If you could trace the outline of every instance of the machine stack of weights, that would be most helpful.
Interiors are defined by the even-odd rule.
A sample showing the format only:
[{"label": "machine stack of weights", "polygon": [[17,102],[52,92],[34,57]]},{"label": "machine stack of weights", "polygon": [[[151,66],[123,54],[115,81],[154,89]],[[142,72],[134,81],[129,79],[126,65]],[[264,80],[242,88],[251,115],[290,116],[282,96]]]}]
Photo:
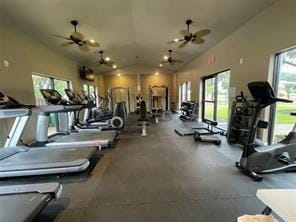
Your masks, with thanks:
[{"label": "machine stack of weights", "polygon": [[228,129],[227,138],[228,143],[245,145],[250,127],[251,127],[251,119],[255,112],[255,106],[254,108],[255,103],[243,97],[243,99],[238,99],[232,103],[231,113],[230,120],[228,125]]},{"label": "machine stack of weights", "polygon": [[198,103],[195,101],[186,101],[181,103],[180,111],[181,113],[179,118],[183,120],[188,120],[192,121],[198,118]]}]

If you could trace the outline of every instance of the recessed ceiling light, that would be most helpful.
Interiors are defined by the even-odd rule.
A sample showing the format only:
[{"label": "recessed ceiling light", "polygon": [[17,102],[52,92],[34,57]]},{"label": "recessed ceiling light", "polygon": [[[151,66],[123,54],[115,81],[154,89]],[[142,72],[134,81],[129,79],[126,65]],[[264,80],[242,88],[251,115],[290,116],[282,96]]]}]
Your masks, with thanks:
[{"label": "recessed ceiling light", "polygon": [[175,37],[174,42],[178,42],[179,40],[180,39],[176,38]]},{"label": "recessed ceiling light", "polygon": [[159,75],[158,71],[157,73],[156,71],[155,75]]},{"label": "recessed ceiling light", "polygon": [[168,59],[168,56],[165,55],[163,58],[166,60]]},{"label": "recessed ceiling light", "polygon": [[106,61],[110,61],[110,57],[106,57],[105,59]]},{"label": "recessed ceiling light", "polygon": [[164,64],[159,64],[160,67],[164,66],[162,65]]},{"label": "recessed ceiling light", "polygon": [[95,40],[91,39],[90,41],[91,43],[95,43]]},{"label": "recessed ceiling light", "polygon": [[119,74],[118,72],[117,76],[121,76],[120,72]]},{"label": "recessed ceiling light", "polygon": [[118,67],[115,65],[112,66],[114,69]]}]

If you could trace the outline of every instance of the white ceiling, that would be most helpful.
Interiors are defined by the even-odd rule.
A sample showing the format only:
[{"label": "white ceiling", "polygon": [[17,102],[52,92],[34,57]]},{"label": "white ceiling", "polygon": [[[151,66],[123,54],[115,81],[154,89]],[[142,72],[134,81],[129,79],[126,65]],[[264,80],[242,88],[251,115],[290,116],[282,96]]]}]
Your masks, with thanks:
[{"label": "white ceiling", "polygon": [[[52,35],[60,35],[69,36],[73,30],[69,20],[75,19],[79,20],[78,31],[84,34],[86,39],[94,39],[101,44],[101,49],[106,50],[105,54],[115,61],[119,68],[127,66],[143,64],[143,65],[158,68],[162,58],[170,48],[175,51],[174,57],[185,61],[184,64],[172,66],[168,65],[162,68],[171,71],[176,71],[234,31],[248,20],[276,1],[277,0],[0,0],[1,18],[8,23],[24,30],[28,33],[53,49],[61,52],[81,64],[92,65],[96,62],[98,49],[93,49],[89,52],[82,52],[75,46],[64,47],[60,46],[64,41]],[[194,22],[191,28],[192,32],[205,28],[209,28],[213,31],[205,38],[207,42],[202,45],[188,45],[182,49],[178,49],[177,44],[167,44],[168,41],[180,36],[179,31],[185,28],[185,20],[191,18]],[[105,72],[112,71],[112,68],[98,67],[97,72]]]}]

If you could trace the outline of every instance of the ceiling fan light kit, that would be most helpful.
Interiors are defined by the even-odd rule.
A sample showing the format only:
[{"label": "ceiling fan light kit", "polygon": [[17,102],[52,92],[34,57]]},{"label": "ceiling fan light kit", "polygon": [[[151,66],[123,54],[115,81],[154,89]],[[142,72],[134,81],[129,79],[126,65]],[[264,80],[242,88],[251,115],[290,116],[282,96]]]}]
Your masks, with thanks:
[{"label": "ceiling fan light kit", "polygon": [[[182,38],[175,38],[174,40],[167,42],[170,43],[168,44],[181,42],[181,43],[178,47],[178,48],[182,48],[184,47],[190,42],[197,45],[203,44],[205,41],[204,37],[210,33],[212,31],[209,29],[203,29],[193,33],[190,32],[190,25],[194,22],[190,19],[187,19],[185,23],[187,27],[185,28],[187,29],[180,30],[180,34],[182,35]],[[173,65],[176,63],[183,63],[183,61],[182,60],[174,59],[172,57],[172,50],[169,50],[170,56],[169,55],[168,59],[166,55],[164,58],[165,61],[162,61],[161,64],[169,63],[169,64]]]},{"label": "ceiling fan light kit", "polygon": [[100,56],[99,64],[98,62],[97,65],[104,65],[108,67],[117,68],[117,66],[113,63],[115,62],[111,61],[110,57],[105,57],[104,59],[103,55],[104,51],[101,50],[100,52],[99,50]]},{"label": "ceiling fan light kit", "polygon": [[[67,40],[67,42],[62,43],[61,46],[66,47],[72,45],[77,45],[80,50],[84,52],[88,52],[90,51],[90,47],[98,47],[101,45],[93,39],[88,40],[84,39],[84,35],[76,30],[79,23],[77,20],[71,20],[70,22],[73,27],[74,31],[69,37],[59,36],[61,35],[55,35],[55,37],[61,38]],[[113,61],[111,61],[110,57],[103,58],[103,52],[105,51],[99,51],[100,55],[101,54],[99,62],[97,65],[104,65],[108,67],[117,68]]]},{"label": "ceiling fan light kit", "polygon": [[177,59],[173,58],[172,55],[173,51],[170,49],[169,51],[168,49],[169,55],[170,56],[165,56],[164,58],[165,60],[161,62],[160,66],[162,66],[162,64],[168,64],[173,65],[177,63],[183,63],[184,61]]},{"label": "ceiling fan light kit", "polygon": [[182,36],[182,38],[176,38],[172,41],[168,42],[169,43],[173,43],[182,42],[179,46],[179,48],[182,48],[187,45],[187,43],[191,42],[195,44],[202,44],[206,41],[202,38],[207,35],[212,31],[209,29],[203,29],[194,33],[190,32],[190,25],[194,22],[190,19],[188,19],[187,18],[186,23],[187,28],[180,31],[180,33]]},{"label": "ceiling fan light kit", "polygon": [[[182,42],[177,48],[182,48],[186,46],[190,42],[197,45],[205,43],[205,41],[203,37],[209,34],[212,31],[209,29],[203,29],[194,33],[190,33],[190,25],[194,22],[190,19],[187,19],[185,23],[187,28],[180,31],[182,38],[176,38],[168,43],[175,43]],[[101,45],[92,39],[88,40],[84,39],[83,34],[77,31],[77,27],[79,23],[77,20],[71,20],[70,22],[73,27],[74,31],[69,37],[61,37],[67,40],[67,42],[63,42],[61,46],[66,46],[77,45],[80,50],[85,52],[89,52],[91,47],[98,47]],[[103,57],[104,51],[99,51],[100,55],[100,59],[98,65],[102,65],[116,69],[118,67],[114,63],[109,57]],[[164,55],[164,60],[158,65],[161,67],[165,64],[173,65],[177,63],[183,63],[183,61],[172,57],[172,50],[169,50],[169,56]]]},{"label": "ceiling fan light kit", "polygon": [[[72,24],[74,31],[69,37],[65,37],[63,36],[62,38],[67,40],[69,40],[61,45],[64,46],[77,45],[80,50],[86,52],[90,51],[90,47],[98,47],[101,45],[94,40],[93,39],[89,40],[84,39],[84,38],[83,34],[77,31],[77,27],[79,23],[77,20],[71,20],[70,23]],[[57,37],[59,37],[58,35]]]}]

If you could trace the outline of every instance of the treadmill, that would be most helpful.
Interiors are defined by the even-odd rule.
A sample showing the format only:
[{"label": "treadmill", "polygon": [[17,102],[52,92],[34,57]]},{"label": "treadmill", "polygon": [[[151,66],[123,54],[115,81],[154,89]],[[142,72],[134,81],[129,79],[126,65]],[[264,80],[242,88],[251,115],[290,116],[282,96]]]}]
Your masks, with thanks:
[{"label": "treadmill", "polygon": [[20,104],[15,100],[6,96],[0,92],[0,119],[15,118],[15,121],[12,127],[12,129],[6,141],[4,148],[0,148],[0,178],[8,177],[27,176],[53,174],[58,174],[84,171],[89,165],[89,160],[93,154],[98,150],[93,147],[87,147],[83,149],[76,148],[62,149],[54,148],[56,149],[36,148],[32,148],[24,146],[11,145],[18,142],[20,137],[22,136],[23,130],[17,130],[17,126],[25,127],[27,120],[31,114],[32,106],[28,106]]},{"label": "treadmill", "polygon": [[[69,103],[74,104],[78,104],[83,106],[82,112],[74,112],[71,118],[70,117],[71,122],[70,124],[71,132],[75,133],[76,132],[80,133],[84,132],[91,133],[96,133],[102,131],[111,130],[115,130],[120,131],[124,126],[124,121],[127,119],[123,115],[126,112],[120,112],[122,115],[115,116],[114,115],[116,112],[111,111],[106,114],[100,117],[98,117],[91,113],[98,111],[100,108],[96,106],[92,99],[88,99],[84,94],[85,98],[83,98],[79,93],[74,93],[72,89],[65,89],[65,92],[68,98]],[[83,113],[83,118],[80,122],[80,114]]]},{"label": "treadmill", "polygon": [[0,220],[4,222],[17,222],[32,221],[47,205],[51,201],[60,197],[62,190],[62,186],[58,183],[44,183],[42,184],[32,184],[18,185],[4,186],[0,186],[0,213],[1,217]]},{"label": "treadmill", "polygon": [[[69,113],[78,111],[82,109],[83,105],[70,104],[66,101],[62,99],[60,94],[56,90],[50,89],[40,89],[43,96],[49,104],[49,105],[36,110],[37,116],[36,138],[36,142],[31,145],[34,146],[59,147],[61,148],[78,147],[90,147],[88,146],[100,148],[107,147],[114,142],[115,139],[118,134],[118,132],[114,130],[110,131],[102,131],[95,133],[72,133],[69,129],[68,123]],[[58,132],[48,137],[48,129],[49,117],[51,113],[58,115]]]}]

